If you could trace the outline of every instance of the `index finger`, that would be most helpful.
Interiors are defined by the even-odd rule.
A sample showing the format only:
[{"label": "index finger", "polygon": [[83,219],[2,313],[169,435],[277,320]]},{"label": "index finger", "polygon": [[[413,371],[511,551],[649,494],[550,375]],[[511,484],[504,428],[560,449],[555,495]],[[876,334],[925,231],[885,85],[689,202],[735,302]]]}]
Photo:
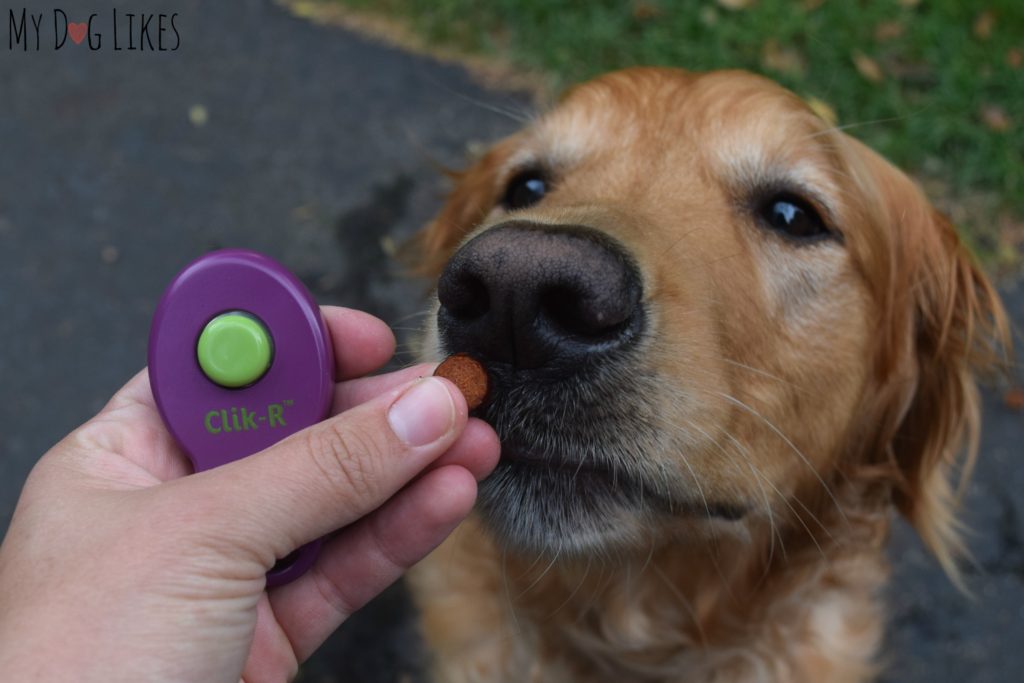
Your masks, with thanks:
[{"label": "index finger", "polygon": [[367,313],[353,309],[331,306],[322,306],[321,310],[326,324],[330,333],[335,363],[335,380],[340,381],[365,375],[382,367],[394,354],[396,342],[393,332],[383,321]]}]

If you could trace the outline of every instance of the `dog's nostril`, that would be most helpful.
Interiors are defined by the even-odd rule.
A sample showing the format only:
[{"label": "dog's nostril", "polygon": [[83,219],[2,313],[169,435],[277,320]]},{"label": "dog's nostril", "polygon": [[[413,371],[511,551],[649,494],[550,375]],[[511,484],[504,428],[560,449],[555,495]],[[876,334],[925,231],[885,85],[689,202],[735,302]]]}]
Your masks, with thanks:
[{"label": "dog's nostril", "polygon": [[566,286],[555,286],[546,289],[540,293],[540,309],[543,315],[557,328],[571,334],[589,334],[589,327],[581,314],[579,303],[579,293]]},{"label": "dog's nostril", "polygon": [[623,316],[620,311],[611,311],[599,302],[593,301],[593,297],[578,288],[566,285],[557,285],[546,288],[540,294],[540,310],[548,322],[563,333],[578,337],[595,339],[614,334],[629,316],[629,310]]},{"label": "dog's nostril", "polygon": [[486,314],[490,307],[490,294],[486,285],[480,277],[470,273],[464,273],[454,282],[443,283],[438,292],[441,303],[454,318],[465,320],[470,320],[478,318]]}]

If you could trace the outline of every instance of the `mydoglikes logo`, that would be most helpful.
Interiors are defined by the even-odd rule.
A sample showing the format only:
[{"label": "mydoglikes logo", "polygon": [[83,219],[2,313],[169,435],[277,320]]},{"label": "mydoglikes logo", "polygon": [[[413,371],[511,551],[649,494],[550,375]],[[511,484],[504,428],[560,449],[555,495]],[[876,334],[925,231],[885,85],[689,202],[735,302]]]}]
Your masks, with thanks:
[{"label": "mydoglikes logo", "polygon": [[94,51],[105,49],[116,51],[177,51],[182,44],[176,21],[178,14],[126,12],[113,9],[110,14],[91,13],[86,18],[83,13],[70,18],[63,9],[55,8],[50,12],[33,13],[22,7],[22,10],[9,9],[9,51],[38,51],[46,49],[61,50],[68,46],[80,45]]}]

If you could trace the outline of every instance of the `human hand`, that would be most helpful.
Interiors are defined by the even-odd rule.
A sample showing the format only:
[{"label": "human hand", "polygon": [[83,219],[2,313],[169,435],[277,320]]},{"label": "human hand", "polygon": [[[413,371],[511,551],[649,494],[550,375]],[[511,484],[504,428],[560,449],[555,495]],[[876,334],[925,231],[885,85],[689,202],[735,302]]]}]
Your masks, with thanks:
[{"label": "human hand", "polygon": [[[346,309],[323,308],[333,340],[338,377],[332,417],[250,457],[185,478],[192,469],[159,417],[144,371],[129,381],[98,415],[53,447],[30,473],[0,552],[0,669],[8,680],[247,682],[280,681],[294,677],[298,667],[335,628],[443,540],[473,506],[477,482],[495,467],[500,445],[487,424],[468,417],[464,399],[452,384],[439,378],[416,379],[431,371],[427,364],[376,377],[361,377],[383,365],[394,351],[391,330],[372,316]],[[264,592],[265,574],[281,556],[336,529],[310,571],[292,583]]]}]

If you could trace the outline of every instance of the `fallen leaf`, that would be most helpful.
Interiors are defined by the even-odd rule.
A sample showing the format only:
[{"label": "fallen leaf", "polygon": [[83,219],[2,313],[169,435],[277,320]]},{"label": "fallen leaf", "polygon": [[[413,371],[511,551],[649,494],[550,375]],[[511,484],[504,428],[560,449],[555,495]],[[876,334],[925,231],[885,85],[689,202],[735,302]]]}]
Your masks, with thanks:
[{"label": "fallen leaf", "polygon": [[1020,252],[1019,248],[1014,248],[1000,243],[997,247],[994,260],[998,265],[1003,267],[1012,266],[1016,266],[1020,260]]},{"label": "fallen leaf", "polygon": [[905,8],[912,8],[916,7],[920,4],[920,0],[898,0],[900,5]]},{"label": "fallen leaf", "polygon": [[806,11],[813,11],[817,9],[824,4],[824,0],[804,0],[803,5]]},{"label": "fallen leaf", "polygon": [[853,52],[851,57],[857,71],[867,80],[874,83],[881,83],[885,77],[881,68],[877,62],[869,56],[858,50]]},{"label": "fallen leaf", "polygon": [[981,108],[980,114],[983,122],[990,130],[997,132],[1005,132],[1011,128],[1011,120],[1003,108],[998,105],[986,105]]},{"label": "fallen leaf", "polygon": [[188,118],[191,124],[196,127],[200,127],[205,126],[209,118],[209,114],[207,108],[201,104],[193,104],[188,111]]},{"label": "fallen leaf", "polygon": [[389,235],[386,235],[380,238],[379,243],[382,251],[389,257],[393,257],[398,253],[399,247],[394,238]]},{"label": "fallen leaf", "polygon": [[319,9],[316,2],[301,0],[297,0],[290,4],[288,9],[295,15],[301,18],[312,19],[319,15]]},{"label": "fallen leaf", "polygon": [[757,0],[716,0],[717,4],[729,10],[740,10],[748,8],[757,2]]},{"label": "fallen leaf", "polygon": [[794,76],[803,76],[807,70],[804,58],[800,51],[791,46],[781,47],[776,40],[770,39],[762,46],[761,61],[763,66],[768,69]]},{"label": "fallen leaf", "polygon": [[905,27],[903,23],[899,21],[886,21],[878,24],[875,29],[874,35],[877,42],[886,42],[900,37],[904,34]]},{"label": "fallen leaf", "polygon": [[633,18],[639,21],[647,21],[658,18],[663,14],[663,10],[653,3],[646,0],[637,0],[633,3],[632,10],[632,14]]},{"label": "fallen leaf", "polygon": [[483,142],[479,140],[471,140],[466,142],[464,148],[467,159],[474,160],[478,160],[486,153],[488,146]]},{"label": "fallen leaf", "polygon": [[1018,219],[1012,214],[1008,212],[1004,212],[1000,214],[997,224],[998,226],[999,243],[1010,249],[1020,257],[1024,257],[1024,218]]},{"label": "fallen leaf", "polygon": [[926,62],[920,61],[907,61],[892,59],[885,62],[884,72],[893,78],[902,82],[923,85],[933,84],[937,82],[934,68]]},{"label": "fallen leaf", "polygon": [[1005,406],[1013,411],[1024,412],[1024,388],[1018,387],[1012,387],[1004,393],[1003,400]]},{"label": "fallen leaf", "polygon": [[113,245],[106,245],[101,249],[100,256],[103,263],[107,265],[113,265],[119,260],[120,256],[119,249]]},{"label": "fallen leaf", "polygon": [[990,10],[986,10],[977,16],[972,27],[972,31],[975,37],[980,40],[985,41],[991,37],[995,24],[995,14]]},{"label": "fallen leaf", "polygon": [[306,203],[295,207],[291,210],[291,216],[293,220],[301,222],[311,220],[315,215],[315,209],[314,205],[310,203]]},{"label": "fallen leaf", "polygon": [[1024,63],[1024,51],[1018,48],[1012,48],[1007,51],[1006,58],[1006,62],[1009,67],[1013,69],[1019,69]]},{"label": "fallen leaf", "polygon": [[812,111],[822,119],[830,126],[835,126],[838,122],[838,117],[834,108],[823,100],[812,96],[805,99],[805,101]]}]

